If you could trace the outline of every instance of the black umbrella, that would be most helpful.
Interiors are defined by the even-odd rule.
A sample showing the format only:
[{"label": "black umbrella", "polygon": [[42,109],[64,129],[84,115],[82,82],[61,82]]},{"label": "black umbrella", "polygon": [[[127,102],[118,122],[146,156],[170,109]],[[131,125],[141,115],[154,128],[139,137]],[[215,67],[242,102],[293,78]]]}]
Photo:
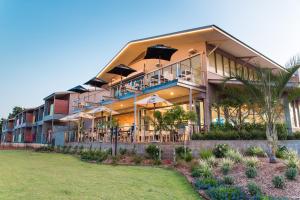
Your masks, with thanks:
[{"label": "black umbrella", "polygon": [[123,64],[121,64],[119,65],[114,67],[114,68],[107,72],[108,73],[119,75],[125,77],[126,77],[132,73],[133,73],[137,71]]},{"label": "black umbrella", "polygon": [[75,87],[68,90],[68,91],[75,92],[81,94],[87,92],[89,92],[89,90],[80,85],[79,85]]},{"label": "black umbrella", "polygon": [[89,85],[94,87],[98,87],[100,88],[104,85],[109,83],[107,82],[102,79],[95,77],[85,83],[85,85]]},{"label": "black umbrella", "polygon": [[177,50],[177,49],[166,46],[161,44],[156,44],[158,45],[151,46],[147,48],[146,54],[144,58],[145,59],[160,59],[170,61],[172,56]]}]

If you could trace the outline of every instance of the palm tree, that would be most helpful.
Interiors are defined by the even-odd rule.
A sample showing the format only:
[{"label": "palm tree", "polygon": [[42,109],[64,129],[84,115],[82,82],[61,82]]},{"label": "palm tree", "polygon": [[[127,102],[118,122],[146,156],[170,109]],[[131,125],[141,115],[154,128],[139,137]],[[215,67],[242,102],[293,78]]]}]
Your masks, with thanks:
[{"label": "palm tree", "polygon": [[277,149],[278,143],[278,138],[277,134],[276,125],[282,115],[284,104],[283,100],[287,95],[285,94],[289,93],[289,100],[293,100],[293,98],[299,98],[300,94],[300,89],[296,87],[287,87],[290,80],[300,67],[300,62],[299,58],[291,60],[290,67],[285,70],[278,70],[267,68],[255,68],[255,80],[250,80],[241,74],[236,74],[225,80],[225,84],[229,80],[235,79],[243,84],[244,88],[251,96],[258,107],[259,113],[266,126],[266,136],[269,144],[270,150],[270,162],[275,164],[276,160],[275,153]]}]

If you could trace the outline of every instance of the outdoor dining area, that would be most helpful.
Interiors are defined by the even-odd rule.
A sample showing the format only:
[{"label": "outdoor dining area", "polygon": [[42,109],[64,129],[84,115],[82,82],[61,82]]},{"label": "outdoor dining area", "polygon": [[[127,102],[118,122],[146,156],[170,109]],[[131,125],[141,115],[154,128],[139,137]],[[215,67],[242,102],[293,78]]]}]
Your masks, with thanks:
[{"label": "outdoor dining area", "polygon": [[[161,60],[170,61],[172,56],[178,49],[159,44],[147,48],[144,55],[141,60],[154,59],[158,59],[157,69],[151,70],[147,72],[143,71],[142,72],[123,64],[119,64],[105,72],[107,76],[112,78],[111,82],[102,80],[101,78],[95,77],[84,84],[97,88],[107,85],[113,95],[109,98],[114,102],[118,102],[123,95],[130,94],[132,99],[130,103],[131,110],[124,111],[119,108],[115,110],[109,105],[103,104],[100,102],[88,108],[82,108],[76,113],[62,118],[61,121],[69,124],[69,129],[65,134],[65,142],[112,142],[116,140],[127,143],[136,142],[150,142],[157,141],[161,142],[182,141],[187,140],[191,131],[190,125],[186,122],[184,130],[175,131],[159,128],[159,119],[157,119],[157,113],[161,113],[162,115],[172,109],[174,105],[168,101],[153,93],[149,95],[143,95],[143,98],[136,99],[142,94],[144,89],[166,83],[178,79],[188,81],[192,81],[192,71],[193,57],[176,63],[172,63],[162,67]],[[88,91],[83,87],[78,86],[69,90],[76,93],[83,93]],[[198,58],[193,60],[200,60]],[[117,131],[114,131],[116,127]]]}]

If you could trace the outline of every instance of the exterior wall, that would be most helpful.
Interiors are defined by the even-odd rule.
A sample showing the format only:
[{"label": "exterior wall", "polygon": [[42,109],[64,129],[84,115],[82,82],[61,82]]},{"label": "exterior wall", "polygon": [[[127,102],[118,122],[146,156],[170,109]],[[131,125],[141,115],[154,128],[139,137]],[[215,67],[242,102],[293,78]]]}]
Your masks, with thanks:
[{"label": "exterior wall", "polygon": [[54,112],[54,114],[68,114],[69,112],[69,102],[70,101],[66,100],[55,99]]}]

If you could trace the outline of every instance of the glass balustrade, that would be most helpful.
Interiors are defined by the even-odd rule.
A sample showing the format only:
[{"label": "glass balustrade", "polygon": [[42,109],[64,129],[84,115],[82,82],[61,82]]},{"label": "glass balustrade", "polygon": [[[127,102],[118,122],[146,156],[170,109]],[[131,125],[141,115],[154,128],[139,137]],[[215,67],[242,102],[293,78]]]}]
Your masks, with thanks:
[{"label": "glass balustrade", "polygon": [[117,98],[132,94],[135,91],[141,91],[144,89],[151,87],[156,86],[167,83],[171,81],[176,80],[187,82],[197,85],[205,85],[205,73],[201,69],[201,60],[200,55],[196,55],[180,61],[163,67],[140,76],[133,79],[127,80],[117,84],[111,87],[112,89],[112,96]]}]

